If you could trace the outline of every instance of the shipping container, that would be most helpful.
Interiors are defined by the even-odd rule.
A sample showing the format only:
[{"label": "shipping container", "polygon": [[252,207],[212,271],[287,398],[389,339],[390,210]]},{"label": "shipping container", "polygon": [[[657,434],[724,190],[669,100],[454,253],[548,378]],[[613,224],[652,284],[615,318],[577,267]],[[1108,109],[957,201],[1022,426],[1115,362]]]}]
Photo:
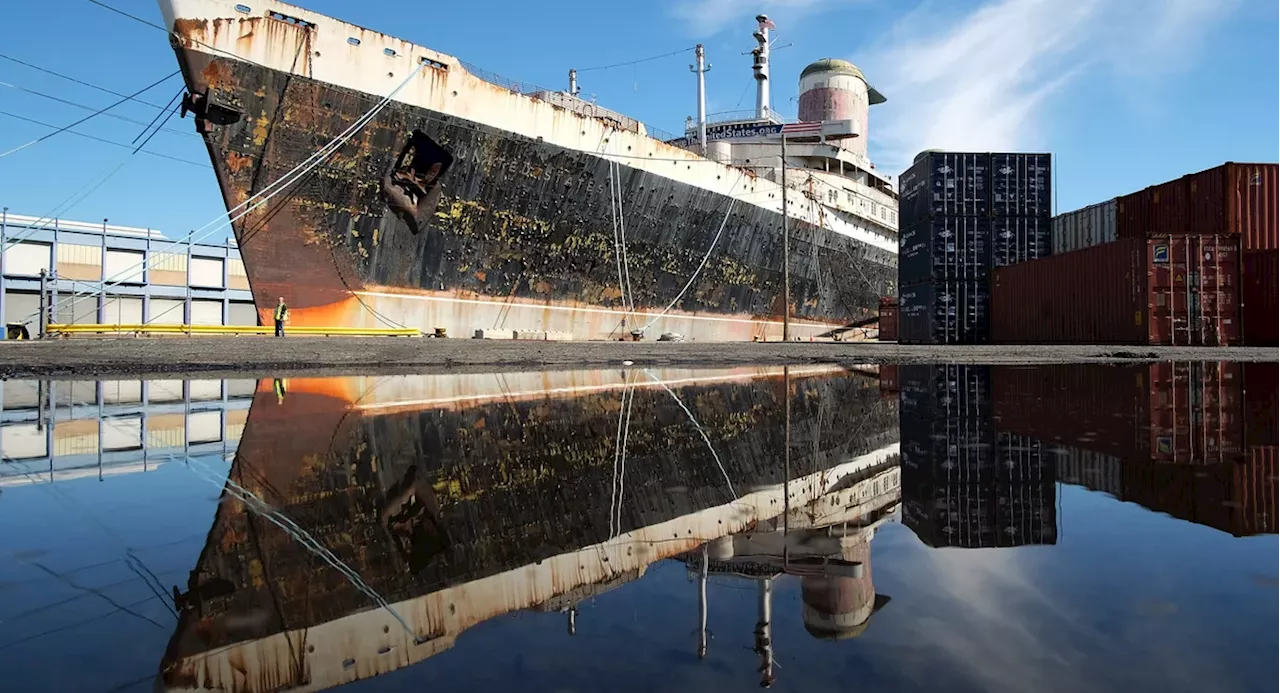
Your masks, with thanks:
[{"label": "shipping container", "polygon": [[931,547],[980,548],[995,548],[1057,543],[1056,497],[1053,484],[1004,484],[994,481],[987,483],[971,483],[903,485],[903,522],[922,542]]},{"label": "shipping container", "polygon": [[1233,483],[1233,501],[1239,504],[1242,520],[1240,535],[1277,534],[1277,516],[1280,511],[1280,487],[1277,480],[1278,470],[1277,466],[1280,449],[1275,445],[1252,447],[1246,463],[1236,465]]},{"label": "shipping container", "polygon": [[913,226],[936,214],[958,216],[988,216],[990,208],[990,155],[985,153],[927,151],[919,154],[910,168],[902,174],[899,180],[899,228]]},{"label": "shipping container", "polygon": [[1121,470],[1123,490],[1122,499],[1142,506],[1152,511],[1241,536],[1242,524],[1239,512],[1233,512],[1231,505],[1233,490],[1234,469],[1239,460],[1200,466],[1177,464],[1157,464],[1136,458],[1124,460]]},{"label": "shipping container", "polygon": [[1275,250],[1250,250],[1242,252],[1241,305],[1241,320],[1242,344],[1252,346],[1276,346],[1280,340],[1280,294],[1280,254]]},{"label": "shipping container", "polygon": [[1109,494],[1118,499],[1122,496],[1121,460],[1116,456],[1071,446],[1058,446],[1057,477],[1059,482],[1082,486],[1090,490]]},{"label": "shipping container", "polygon": [[962,344],[984,343],[988,341],[988,312],[991,292],[986,281],[972,282],[928,282],[900,288],[899,343]]},{"label": "shipping container", "polygon": [[934,280],[963,280],[967,281],[986,280],[989,264],[991,224],[987,218],[941,215],[936,215],[912,227],[899,230],[898,283],[899,287]]},{"label": "shipping container", "polygon": [[894,364],[881,364],[879,367],[879,384],[882,398],[889,398],[898,399],[900,390],[899,381],[899,366]]},{"label": "shipping container", "polygon": [[1055,216],[1052,222],[1052,254],[1059,254],[1116,240],[1116,199],[1107,201]]},{"label": "shipping container", "polygon": [[931,418],[942,417],[955,417],[962,413],[988,416],[991,398],[990,368],[986,366],[955,364],[905,364],[899,367],[899,382],[902,393],[901,411],[905,414],[917,413]]},{"label": "shipping container", "polygon": [[1117,198],[1117,238],[1147,238],[1155,235],[1188,234],[1188,191],[1184,177],[1126,195]]},{"label": "shipping container", "polygon": [[1157,364],[1133,365],[1076,364],[1030,368],[996,368],[991,375],[993,421],[996,431],[1026,435],[1048,442],[1093,451],[1120,458],[1173,463],[1204,464],[1228,461],[1245,451],[1246,425],[1242,365],[1230,362],[1169,362]]},{"label": "shipping container", "polygon": [[[1223,236],[1187,235],[1146,239],[1126,239],[998,269],[992,273],[990,335],[994,343],[1025,344],[1235,345],[1240,343],[1239,258],[1238,239]],[[906,335],[907,307],[903,301],[901,332]]]},{"label": "shipping container", "polygon": [[1046,217],[996,217],[991,220],[990,256],[988,264],[991,269],[1047,257],[1051,254],[1050,219]]},{"label": "shipping container", "polygon": [[1047,153],[992,153],[990,157],[991,189],[991,215],[995,217],[1037,217],[1049,219],[1052,213],[1051,178],[1051,155]]},{"label": "shipping container", "polygon": [[896,341],[898,337],[898,319],[899,309],[898,298],[881,298],[879,306],[878,339],[882,341]]},{"label": "shipping container", "polygon": [[1251,447],[1280,445],[1280,426],[1277,411],[1280,371],[1280,365],[1273,361],[1241,363],[1241,368],[1244,391],[1244,412],[1246,445]]},{"label": "shipping container", "polygon": [[899,423],[901,460],[906,480],[916,484],[989,482],[997,479],[995,436],[989,413],[983,417],[929,418],[902,414]]},{"label": "shipping container", "polygon": [[1277,164],[1246,164],[1230,163],[1166,182],[1117,198],[1117,238],[1149,238],[1168,235],[1199,234],[1239,236],[1244,250],[1278,249],[1277,194]]}]

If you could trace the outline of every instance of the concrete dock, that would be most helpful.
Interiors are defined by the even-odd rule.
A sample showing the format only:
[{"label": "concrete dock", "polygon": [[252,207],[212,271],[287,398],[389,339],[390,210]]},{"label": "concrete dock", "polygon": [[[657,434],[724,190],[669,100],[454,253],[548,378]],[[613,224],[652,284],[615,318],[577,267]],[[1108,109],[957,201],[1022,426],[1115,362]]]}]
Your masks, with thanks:
[{"label": "concrete dock", "polygon": [[0,342],[0,378],[75,378],[116,376],[181,375],[208,377],[236,374],[257,376],[472,371],[554,370],[579,367],[716,366],[802,364],[950,363],[1013,364],[1195,360],[1277,361],[1277,349],[1244,347],[1030,346],[962,345],[926,346],[871,342],[816,343],[576,342],[493,341],[472,339],[272,337],[176,337],[168,338],[76,339]]}]

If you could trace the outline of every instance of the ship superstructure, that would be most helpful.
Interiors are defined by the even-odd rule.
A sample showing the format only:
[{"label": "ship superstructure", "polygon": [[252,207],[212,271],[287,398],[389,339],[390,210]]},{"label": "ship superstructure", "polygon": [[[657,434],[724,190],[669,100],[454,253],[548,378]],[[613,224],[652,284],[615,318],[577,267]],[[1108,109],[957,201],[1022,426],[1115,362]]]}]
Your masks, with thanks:
[{"label": "ship superstructure", "polygon": [[[765,105],[766,122],[743,141],[726,144],[716,123],[708,142],[658,135],[638,121],[581,99],[574,88],[558,93],[505,82],[430,49],[282,3],[215,0],[160,0],[189,93],[184,102],[207,143],[258,305],[268,309],[284,296],[296,325],[407,326],[461,336],[529,331],[592,339],[672,332],[703,340],[771,339],[782,335],[783,259],[789,257],[792,334],[801,340],[871,316],[896,275],[896,194],[865,158],[865,106],[882,97],[836,60],[806,71],[801,116],[820,114],[821,122],[785,124]],[[787,136],[789,254],[782,247],[783,198],[776,143]],[[757,39],[767,52],[766,18]]]}]

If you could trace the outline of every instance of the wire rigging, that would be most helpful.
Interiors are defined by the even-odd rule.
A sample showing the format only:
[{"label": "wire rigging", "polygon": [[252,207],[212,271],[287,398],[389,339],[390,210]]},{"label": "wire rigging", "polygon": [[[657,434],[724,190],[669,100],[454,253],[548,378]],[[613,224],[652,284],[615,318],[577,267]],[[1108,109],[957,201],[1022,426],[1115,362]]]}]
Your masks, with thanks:
[{"label": "wire rigging", "polygon": [[106,107],[88,115],[68,125],[60,127],[53,132],[42,136],[0,154],[0,160],[12,154],[49,139],[76,126],[88,121],[123,103],[133,97],[141,94],[179,74],[180,70],[175,71],[126,97],[121,99]]},{"label": "wire rigging", "polygon": [[53,70],[46,68],[0,53],[0,58],[59,78],[109,94],[120,97],[125,97],[131,101],[158,109],[162,106],[141,99],[130,97],[125,94],[69,76]]},{"label": "wire rigging", "polygon": [[[194,161],[149,150],[143,150],[142,153],[202,168],[211,168],[209,164]],[[118,142],[108,139],[68,129],[67,133],[106,144],[131,149],[133,145]],[[16,114],[6,111],[0,110],[0,115],[5,116],[36,125],[49,128],[55,128],[59,127],[49,123]]]},{"label": "wire rigging", "polygon": [[642,332],[646,331],[676,305],[697,278],[707,262],[724,230],[731,215],[734,206],[737,201],[732,195],[733,190],[737,188],[745,172],[742,171],[730,191],[730,201],[721,224],[717,232],[697,268],[677,295],[659,314],[655,316],[642,328]]},{"label": "wire rigging", "polygon": [[[7,250],[26,240],[39,231],[45,228],[60,216],[76,206],[107,182],[122,169],[132,156],[138,153],[163,126],[178,109],[172,104],[185,90],[180,90],[169,103],[171,109],[163,122],[140,144],[122,158],[114,167],[92,182],[73,192],[50,212],[46,215],[41,217],[24,232],[16,235],[2,250]],[[134,143],[146,133],[155,122],[154,118],[134,139]]]},{"label": "wire rigging", "polygon": [[[694,50],[694,45],[686,48],[644,58],[612,64],[585,68],[577,68],[578,73],[595,71],[599,71],[635,65],[660,59],[688,52]],[[101,4],[94,0],[89,0],[97,4]]]},{"label": "wire rigging", "polygon": [[[0,81],[0,86],[6,87],[77,108],[90,111],[96,110],[96,107],[87,105],[11,83]],[[113,119],[141,126],[145,125],[142,121],[110,112],[101,114]],[[165,132],[196,138],[200,137],[196,133],[168,128],[163,128]]]},{"label": "wire rigging", "polygon": [[[306,175],[335,152],[382,111],[395,95],[423,70],[427,63],[421,63],[418,67],[410,71],[403,81],[339,135],[315,153],[260,191],[228,211],[229,218],[221,214],[200,228],[173,242],[160,251],[151,253],[141,261],[120,271],[103,282],[102,286],[93,292],[72,298],[69,304],[70,308],[81,300],[103,294],[111,287],[116,286],[143,271],[160,259],[173,254],[170,249],[186,243],[194,243],[232,224],[266,204],[271,199]],[[27,318],[38,317],[38,312]]]}]

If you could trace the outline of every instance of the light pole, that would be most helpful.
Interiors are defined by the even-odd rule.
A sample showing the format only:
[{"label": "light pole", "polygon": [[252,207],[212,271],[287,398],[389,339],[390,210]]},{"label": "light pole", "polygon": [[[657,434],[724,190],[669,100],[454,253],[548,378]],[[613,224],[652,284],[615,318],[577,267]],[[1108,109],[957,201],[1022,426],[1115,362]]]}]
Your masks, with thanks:
[{"label": "light pole", "polygon": [[790,279],[789,256],[789,231],[787,211],[786,142],[786,134],[784,129],[780,134],[781,138],[781,164],[782,206],[783,257],[783,341],[790,341],[790,302],[789,297]]}]

